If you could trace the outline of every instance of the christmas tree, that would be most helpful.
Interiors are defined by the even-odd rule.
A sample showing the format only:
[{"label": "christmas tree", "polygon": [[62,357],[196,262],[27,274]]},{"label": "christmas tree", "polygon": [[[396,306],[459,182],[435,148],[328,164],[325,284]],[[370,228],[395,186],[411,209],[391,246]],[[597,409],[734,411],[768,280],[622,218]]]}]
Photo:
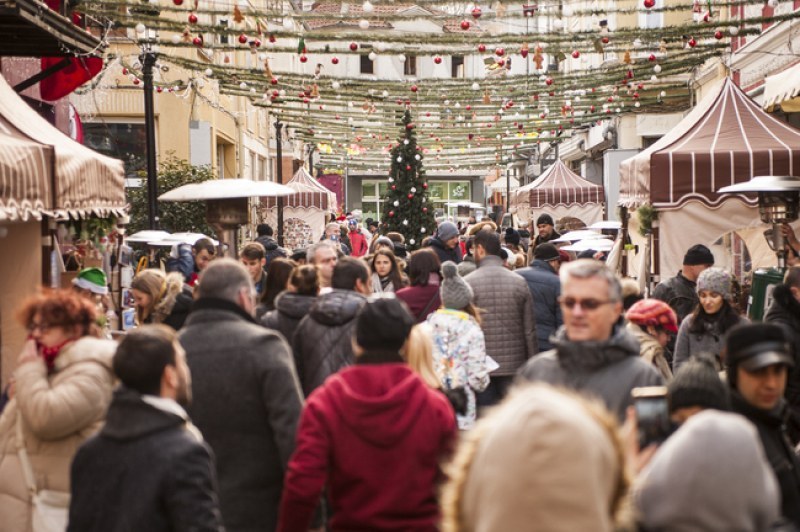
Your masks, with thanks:
[{"label": "christmas tree", "polygon": [[432,206],[428,201],[428,187],[422,162],[423,156],[421,149],[417,144],[415,128],[410,111],[406,110],[402,120],[403,128],[397,144],[391,151],[391,167],[388,179],[389,186],[384,201],[382,220],[386,232],[398,232],[404,236],[409,249],[418,249],[424,238],[433,235],[436,225]]}]

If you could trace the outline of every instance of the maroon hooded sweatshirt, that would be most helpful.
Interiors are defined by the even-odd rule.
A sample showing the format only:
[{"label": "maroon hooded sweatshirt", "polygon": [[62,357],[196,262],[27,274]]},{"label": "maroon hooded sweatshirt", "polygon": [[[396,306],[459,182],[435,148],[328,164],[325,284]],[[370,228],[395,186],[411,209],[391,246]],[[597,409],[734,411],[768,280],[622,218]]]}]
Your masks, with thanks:
[{"label": "maroon hooded sweatshirt", "polygon": [[333,514],[329,526],[332,531],[438,531],[437,482],[440,478],[440,463],[453,448],[457,431],[453,410],[444,395],[428,387],[415,372],[403,363],[363,363],[372,356],[365,354],[353,365],[332,376],[307,399],[298,430],[297,444],[285,475],[278,530],[307,532],[326,481]]}]

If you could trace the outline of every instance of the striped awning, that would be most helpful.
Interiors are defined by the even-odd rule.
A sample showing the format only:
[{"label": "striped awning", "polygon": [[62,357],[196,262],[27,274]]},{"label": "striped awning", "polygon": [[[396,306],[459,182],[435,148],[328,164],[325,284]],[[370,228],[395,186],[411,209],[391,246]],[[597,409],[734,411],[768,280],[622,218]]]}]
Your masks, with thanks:
[{"label": "striped awning", "polygon": [[531,209],[540,208],[545,206],[570,205],[603,204],[605,200],[603,187],[587,180],[570,170],[568,166],[560,160],[556,160],[556,162],[534,181],[516,190],[517,203],[528,203]]},{"label": "striped awning", "polygon": [[[739,88],[730,78],[726,78],[662,139],[635,156],[622,162],[620,166],[620,205],[634,207],[648,203],[660,208],[676,208],[691,200],[696,200],[708,206],[715,206],[732,195],[716,193],[720,188],[749,180],[754,176],[765,175],[800,176],[800,131],[766,113]],[[740,195],[741,199],[752,205],[756,203],[755,195]]]},{"label": "striped awning", "polygon": [[[335,194],[320,183],[302,166],[294,175],[292,179],[286,183],[286,186],[295,190],[294,194],[284,197],[283,202],[284,207],[298,207],[313,208],[331,211],[336,210],[336,201]],[[275,197],[261,197],[261,205],[266,208],[271,208],[277,206],[277,201]]]},{"label": "striped awning", "polygon": [[123,213],[125,206],[124,183],[124,167],[121,161],[104,156],[76,142],[51,125],[17,95],[1,75],[0,77],[0,152],[2,171],[0,175],[0,219],[25,219],[46,214],[60,218],[96,215],[103,217]]}]

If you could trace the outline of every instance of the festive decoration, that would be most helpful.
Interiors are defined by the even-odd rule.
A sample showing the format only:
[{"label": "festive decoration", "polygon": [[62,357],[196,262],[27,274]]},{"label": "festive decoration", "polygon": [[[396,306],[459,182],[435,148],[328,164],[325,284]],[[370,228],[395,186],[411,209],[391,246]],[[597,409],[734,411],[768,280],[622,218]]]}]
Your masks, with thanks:
[{"label": "festive decoration", "polygon": [[462,30],[469,30],[470,26],[470,22],[466,19],[461,22],[460,26]]},{"label": "festive decoration", "polygon": [[[427,186],[422,161],[416,157],[418,153],[417,138],[410,111],[406,110],[403,117],[402,139],[391,149],[392,162],[389,173],[394,182],[384,199],[383,222],[386,226],[386,230],[399,232],[405,236],[407,242],[413,247],[411,237],[420,234],[422,229],[432,231],[436,226],[435,219],[423,204],[427,202]],[[402,161],[408,161],[404,166]]]}]

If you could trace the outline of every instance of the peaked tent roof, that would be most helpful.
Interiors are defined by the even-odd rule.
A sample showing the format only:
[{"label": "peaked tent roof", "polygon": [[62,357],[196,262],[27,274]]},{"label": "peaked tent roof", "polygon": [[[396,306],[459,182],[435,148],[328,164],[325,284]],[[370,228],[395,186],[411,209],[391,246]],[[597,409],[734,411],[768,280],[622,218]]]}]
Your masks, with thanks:
[{"label": "peaked tent roof", "polygon": [[[620,205],[634,207],[647,203],[664,208],[677,207],[694,198],[709,206],[716,206],[731,194],[721,195],[715,192],[725,186],[747,181],[758,175],[785,175],[800,176],[800,131],[774,118],[765,112],[742,91],[730,78],[726,78],[705,98],[672,130],[649,148],[620,164]],[[755,205],[755,197],[741,195],[742,200]]]},{"label": "peaked tent roof", "polygon": [[[75,141],[54,127],[21,99],[2,76],[0,76],[0,114],[8,134],[44,146],[54,160],[50,167],[50,157],[43,159],[41,153],[28,160],[29,168],[18,168],[24,175],[24,180],[12,179],[8,173],[0,182],[0,200],[7,207],[14,204],[27,210],[38,209],[58,217],[75,216],[121,214],[125,210],[124,177],[124,167],[121,161],[102,155]],[[11,218],[18,216],[23,219],[30,214],[36,217],[41,215],[32,212],[4,213]],[[42,161],[49,166],[45,170],[41,170]],[[54,183],[56,190],[50,190]]]},{"label": "peaked tent roof", "polygon": [[587,180],[572,171],[562,160],[558,160],[534,181],[518,189],[516,195],[518,201],[522,198],[527,198],[531,208],[539,208],[544,206],[569,205],[601,204],[605,201],[603,187]]},{"label": "peaked tent roof", "polygon": [[[303,166],[294,175],[290,181],[286,183],[286,186],[295,190],[294,194],[284,198],[284,207],[314,207],[326,210],[333,210],[337,204],[335,194],[316,180]],[[266,197],[262,199],[262,205],[268,208],[276,206],[276,199]]]}]

